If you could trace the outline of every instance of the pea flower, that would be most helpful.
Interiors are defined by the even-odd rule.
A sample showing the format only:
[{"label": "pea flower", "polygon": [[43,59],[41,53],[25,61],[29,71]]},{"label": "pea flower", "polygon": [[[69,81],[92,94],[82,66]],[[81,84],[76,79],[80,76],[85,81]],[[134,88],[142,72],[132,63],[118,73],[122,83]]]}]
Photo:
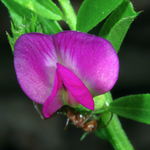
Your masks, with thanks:
[{"label": "pea flower", "polygon": [[38,103],[43,104],[43,113],[46,118],[50,117],[51,115],[64,105],[68,105],[72,107],[76,107],[80,104],[89,109],[94,111],[94,104],[93,97],[107,92],[114,86],[118,77],[119,63],[117,55],[115,51],[110,42],[100,37],[80,32],[74,31],[64,31],[54,35],[47,35],[39,33],[30,33],[24,34],[17,39],[14,49],[14,63],[15,69],[17,76],[18,81],[21,87],[28,97],[34,101]]}]

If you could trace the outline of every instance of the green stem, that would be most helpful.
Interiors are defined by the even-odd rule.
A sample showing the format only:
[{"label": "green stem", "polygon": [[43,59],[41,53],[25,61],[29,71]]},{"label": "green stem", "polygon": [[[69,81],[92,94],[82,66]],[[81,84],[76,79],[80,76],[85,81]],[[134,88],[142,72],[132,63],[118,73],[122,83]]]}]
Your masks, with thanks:
[{"label": "green stem", "polygon": [[[127,137],[123,129],[122,128],[118,118],[117,115],[113,114],[113,117],[111,121],[107,127],[99,129],[98,128],[95,132],[99,137],[107,140],[111,143],[115,150],[132,150],[134,149]],[[103,122],[101,122],[99,127],[107,124],[109,120],[111,114],[110,112],[106,112],[101,115],[102,121]],[[111,94],[110,93],[106,93],[106,103],[109,104],[112,100]]]},{"label": "green stem", "polygon": [[70,0],[58,0],[60,4],[61,8],[62,8],[66,18],[66,22],[67,22],[71,30],[76,30],[76,15],[72,6],[70,2]]}]

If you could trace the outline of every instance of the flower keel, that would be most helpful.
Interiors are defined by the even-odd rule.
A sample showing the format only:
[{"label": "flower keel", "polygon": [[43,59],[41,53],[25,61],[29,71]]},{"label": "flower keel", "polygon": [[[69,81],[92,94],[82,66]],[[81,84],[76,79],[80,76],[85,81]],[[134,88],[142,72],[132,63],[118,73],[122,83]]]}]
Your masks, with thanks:
[{"label": "flower keel", "polygon": [[[47,118],[49,117],[60,108],[65,104],[67,104],[72,107],[74,107],[80,104],[89,109],[94,110],[94,103],[93,98],[88,89],[80,79],[72,72],[61,64],[57,63],[57,67],[55,75],[54,83],[51,94],[44,104],[43,111],[44,116]],[[58,90],[59,92],[60,93],[64,93],[60,98],[57,94]],[[66,100],[65,98],[64,100],[66,102],[63,102],[63,95],[65,95]],[[56,95],[56,99],[55,97]]]}]

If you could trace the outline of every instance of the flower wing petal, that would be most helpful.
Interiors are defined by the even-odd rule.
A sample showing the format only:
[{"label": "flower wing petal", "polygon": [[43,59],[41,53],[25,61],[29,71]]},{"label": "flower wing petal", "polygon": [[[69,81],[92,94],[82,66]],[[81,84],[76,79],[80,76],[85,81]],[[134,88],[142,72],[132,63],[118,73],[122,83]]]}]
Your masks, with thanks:
[{"label": "flower wing petal", "polygon": [[63,84],[64,84],[67,89],[72,95],[75,99],[77,101],[85,107],[89,109],[94,110],[94,102],[93,98],[88,89],[82,81],[71,71],[62,65],[58,63],[57,62],[57,67],[59,72],[62,79]]},{"label": "flower wing petal", "polygon": [[46,118],[48,118],[60,108],[64,105],[62,98],[62,91],[61,93],[62,82],[61,77],[58,71],[58,69],[56,69],[55,77],[54,82],[54,83],[51,94],[47,100],[45,102],[43,108],[43,113]]},{"label": "flower wing petal", "polygon": [[58,59],[53,41],[52,36],[50,36],[38,33],[30,33],[20,36],[15,45],[14,50],[14,64],[18,80],[24,92],[33,100],[39,103],[43,104],[45,101],[49,96],[51,92],[55,74],[56,66],[56,62],[58,62]]},{"label": "flower wing petal", "polygon": [[91,92],[93,96],[97,95],[102,94],[109,91],[114,85],[115,84],[118,77],[119,67],[119,62],[118,57],[114,49],[110,43],[110,42],[100,37],[96,37],[96,36],[84,33],[73,31],[64,31],[66,32],[61,32],[53,36],[55,42],[63,65],[70,70],[77,76],[81,79]]}]

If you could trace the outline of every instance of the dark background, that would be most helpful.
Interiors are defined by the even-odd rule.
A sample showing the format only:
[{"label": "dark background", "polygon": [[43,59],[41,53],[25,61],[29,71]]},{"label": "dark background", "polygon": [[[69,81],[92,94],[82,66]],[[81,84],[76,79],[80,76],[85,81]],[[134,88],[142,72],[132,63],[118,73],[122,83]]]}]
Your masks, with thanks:
[{"label": "dark background", "polygon": [[[4,5],[0,1],[0,150],[27,150],[25,149],[32,150],[64,150],[62,149],[69,150],[84,150],[82,149],[91,150],[107,150],[105,149],[111,150],[113,149],[110,144],[106,141],[100,139],[93,134],[88,135],[86,139],[81,142],[79,140],[83,132],[75,127],[70,125],[67,131],[64,131],[63,129],[65,125],[66,117],[61,115],[57,115],[57,116],[45,121],[41,120],[39,116],[35,110],[30,99],[24,94],[19,85],[17,81],[13,65],[13,57],[6,35],[6,31],[10,32],[10,18],[7,10]],[[122,45],[119,53],[120,65],[120,71],[119,78],[115,86],[112,90],[112,94],[114,98],[116,98],[127,95],[131,94],[146,93],[150,93],[150,45],[150,0],[132,0],[136,11],[144,10],[135,20],[132,24]],[[128,136],[136,150],[150,150],[150,126],[145,124],[140,123],[124,118],[120,118],[123,127]],[[82,1],[72,0],[73,5],[77,12]],[[67,28],[64,23],[64,29],[68,29]]]}]

